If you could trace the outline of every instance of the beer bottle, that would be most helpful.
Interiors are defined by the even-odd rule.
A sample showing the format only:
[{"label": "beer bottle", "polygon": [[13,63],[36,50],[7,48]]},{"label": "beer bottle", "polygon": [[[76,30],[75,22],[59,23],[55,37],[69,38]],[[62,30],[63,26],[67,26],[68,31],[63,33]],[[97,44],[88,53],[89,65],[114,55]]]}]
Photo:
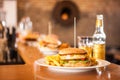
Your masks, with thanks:
[{"label": "beer bottle", "polygon": [[97,15],[96,23],[96,27],[95,31],[93,35],[93,57],[96,59],[105,59],[105,46],[106,36],[104,32],[104,28],[103,19],[103,15]]}]

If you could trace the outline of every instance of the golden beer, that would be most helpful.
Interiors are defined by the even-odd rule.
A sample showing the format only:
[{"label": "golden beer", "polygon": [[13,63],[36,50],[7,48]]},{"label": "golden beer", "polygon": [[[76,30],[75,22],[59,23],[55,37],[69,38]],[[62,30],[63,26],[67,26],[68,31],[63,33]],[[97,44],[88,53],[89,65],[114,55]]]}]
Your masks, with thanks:
[{"label": "golden beer", "polygon": [[96,59],[105,59],[105,44],[94,44],[93,49],[93,57]]},{"label": "golden beer", "polygon": [[92,51],[93,53],[93,49],[92,46],[82,46],[78,48],[86,50],[89,57],[92,58],[93,56]]}]

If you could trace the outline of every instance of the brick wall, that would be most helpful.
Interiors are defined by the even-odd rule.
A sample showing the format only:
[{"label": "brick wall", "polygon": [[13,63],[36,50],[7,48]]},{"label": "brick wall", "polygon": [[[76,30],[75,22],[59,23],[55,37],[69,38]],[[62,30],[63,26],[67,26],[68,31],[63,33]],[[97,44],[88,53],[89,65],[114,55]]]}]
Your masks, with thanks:
[{"label": "brick wall", "polygon": [[[91,36],[94,32],[95,28],[95,24],[96,14],[102,13],[103,15],[104,13],[104,20],[105,32],[107,36],[107,45],[118,46],[120,46],[120,39],[119,35],[120,31],[120,12],[120,0],[70,0],[72,1],[77,5],[81,13],[80,15],[80,19],[77,24],[77,35],[82,35],[86,36],[87,35]],[[33,22],[34,31],[38,31],[38,32],[47,34],[47,30],[48,22],[50,21],[54,23],[51,18],[51,13],[53,9],[53,8],[57,1],[63,1],[61,0],[18,0],[18,23],[22,17],[25,16],[30,16],[30,17]],[[73,27],[62,27],[58,24],[54,24],[53,31],[53,33],[57,34],[63,42],[70,42],[68,43],[73,44]]]}]

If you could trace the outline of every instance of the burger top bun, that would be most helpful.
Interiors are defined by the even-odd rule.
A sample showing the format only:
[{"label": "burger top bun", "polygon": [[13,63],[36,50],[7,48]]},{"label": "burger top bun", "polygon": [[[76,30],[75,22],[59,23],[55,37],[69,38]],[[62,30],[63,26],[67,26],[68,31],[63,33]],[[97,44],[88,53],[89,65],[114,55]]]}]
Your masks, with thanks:
[{"label": "burger top bun", "polygon": [[58,40],[57,36],[53,35],[47,35],[44,39],[45,42],[53,44],[58,44]]},{"label": "burger top bun", "polygon": [[70,54],[86,54],[87,52],[85,50],[77,48],[66,48],[59,51],[60,56],[61,55]]}]

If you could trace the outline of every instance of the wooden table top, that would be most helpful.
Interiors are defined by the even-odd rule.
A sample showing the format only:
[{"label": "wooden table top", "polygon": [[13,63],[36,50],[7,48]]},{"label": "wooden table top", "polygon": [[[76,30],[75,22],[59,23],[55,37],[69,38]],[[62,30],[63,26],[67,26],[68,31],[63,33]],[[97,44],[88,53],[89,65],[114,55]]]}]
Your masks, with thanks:
[{"label": "wooden table top", "polygon": [[39,50],[37,48],[28,46],[21,44],[19,44],[18,47],[19,52],[21,56],[25,62],[25,64],[23,65],[1,65],[0,68],[0,80],[120,80],[120,66],[115,64],[112,64],[107,67],[104,71],[100,72],[98,72],[95,70],[87,72],[71,73],[61,72],[57,72],[50,70],[46,67],[42,67],[38,66],[37,70],[35,72],[33,65],[35,60],[42,58],[43,56]]},{"label": "wooden table top", "polygon": [[111,64],[111,65],[107,67],[104,71],[101,71],[97,72],[96,70],[85,72],[71,72],[73,73],[69,72],[62,72],[51,70],[45,67],[39,67],[38,66],[37,71],[33,72],[35,73],[35,80],[120,80],[120,67],[114,64]]}]

